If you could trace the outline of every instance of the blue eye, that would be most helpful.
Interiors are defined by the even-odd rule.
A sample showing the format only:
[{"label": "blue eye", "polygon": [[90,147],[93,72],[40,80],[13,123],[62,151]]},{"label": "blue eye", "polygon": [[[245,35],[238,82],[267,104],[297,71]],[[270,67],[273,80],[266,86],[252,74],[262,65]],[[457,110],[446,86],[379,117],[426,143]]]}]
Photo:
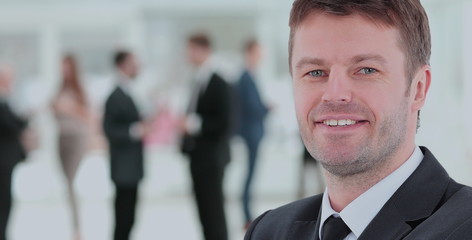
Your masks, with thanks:
[{"label": "blue eye", "polygon": [[377,72],[377,70],[372,68],[362,68],[359,72],[363,74],[372,74]]},{"label": "blue eye", "polygon": [[315,71],[311,71],[307,74],[313,77],[320,77],[324,76],[324,72],[321,70],[313,70]]}]

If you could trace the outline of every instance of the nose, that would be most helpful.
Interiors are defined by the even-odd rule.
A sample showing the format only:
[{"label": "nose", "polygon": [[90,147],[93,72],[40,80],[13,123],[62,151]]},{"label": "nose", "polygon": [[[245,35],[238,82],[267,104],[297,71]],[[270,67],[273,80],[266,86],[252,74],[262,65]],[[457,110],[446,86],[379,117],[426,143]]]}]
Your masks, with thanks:
[{"label": "nose", "polygon": [[329,76],[328,80],[326,84],[325,90],[322,96],[322,101],[327,102],[350,102],[352,99],[352,91],[349,79],[349,77],[344,74],[332,71]]}]

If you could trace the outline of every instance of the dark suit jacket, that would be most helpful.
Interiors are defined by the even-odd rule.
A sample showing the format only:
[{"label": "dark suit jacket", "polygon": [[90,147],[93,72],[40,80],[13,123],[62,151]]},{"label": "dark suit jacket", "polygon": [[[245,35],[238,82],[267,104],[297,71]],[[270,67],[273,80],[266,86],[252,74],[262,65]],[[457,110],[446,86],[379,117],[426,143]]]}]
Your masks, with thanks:
[{"label": "dark suit jacket", "polygon": [[26,121],[20,118],[13,113],[8,105],[4,102],[0,100],[0,167],[12,167],[21,160],[26,157],[25,152],[21,143],[20,139],[23,131],[27,125]]},{"label": "dark suit jacket", "polygon": [[231,125],[231,104],[230,87],[219,75],[214,73],[211,77],[205,90],[203,90],[198,99],[196,110],[196,114],[200,117],[202,123],[200,133],[195,135],[185,135],[182,148],[184,152],[190,155],[191,159],[196,159],[221,161],[222,165],[228,163],[230,159],[229,146],[229,136]]},{"label": "dark suit jacket", "polygon": [[244,71],[238,82],[237,88],[239,104],[238,105],[239,109],[238,113],[239,115],[239,119],[238,123],[239,127],[238,133],[245,139],[249,140],[249,142],[260,141],[264,133],[264,120],[268,112],[267,107],[263,103],[261,99],[260,95],[253,78],[248,71]]},{"label": "dark suit jacket", "polygon": [[119,186],[136,186],[143,177],[143,144],[142,140],[133,139],[130,135],[129,129],[132,124],[142,121],[134,101],[118,86],[112,93],[106,101],[104,118],[103,123],[105,134],[109,144],[111,164],[111,177],[114,183]]},{"label": "dark suit jacket", "polygon": [[[455,239],[459,240],[472,239],[472,189],[457,183],[451,179],[443,168],[428,149],[421,147],[425,157],[419,166],[415,171],[393,195],[359,237],[359,240],[387,240],[394,239],[429,240],[435,239],[442,240],[446,239],[450,240]],[[265,213],[253,222],[245,236],[245,240],[269,240],[278,239],[309,240],[318,239],[319,223],[322,194],[295,202]]]}]

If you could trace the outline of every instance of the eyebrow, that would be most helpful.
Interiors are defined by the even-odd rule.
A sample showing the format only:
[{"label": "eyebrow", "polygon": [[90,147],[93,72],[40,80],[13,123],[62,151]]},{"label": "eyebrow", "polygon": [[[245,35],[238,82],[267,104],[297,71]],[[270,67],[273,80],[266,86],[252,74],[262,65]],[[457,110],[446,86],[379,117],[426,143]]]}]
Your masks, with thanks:
[{"label": "eyebrow", "polygon": [[375,54],[365,54],[361,55],[358,55],[356,56],[351,59],[351,63],[356,64],[361,62],[370,60],[375,61],[383,65],[387,64],[387,61],[383,56]]},{"label": "eyebrow", "polygon": [[[363,55],[359,55],[355,56],[350,60],[351,64],[356,64],[365,61],[372,60],[370,61],[375,61],[383,65],[387,63],[386,59],[380,55],[374,54],[361,54]],[[316,65],[321,66],[326,65],[326,61],[319,58],[305,57],[298,61],[297,64],[294,66],[298,69],[302,68],[307,65]]]},{"label": "eyebrow", "polygon": [[305,57],[300,60],[300,62],[299,60],[295,66],[298,70],[306,65],[321,65],[319,66],[325,65],[326,61],[323,60],[323,59],[307,57]]}]

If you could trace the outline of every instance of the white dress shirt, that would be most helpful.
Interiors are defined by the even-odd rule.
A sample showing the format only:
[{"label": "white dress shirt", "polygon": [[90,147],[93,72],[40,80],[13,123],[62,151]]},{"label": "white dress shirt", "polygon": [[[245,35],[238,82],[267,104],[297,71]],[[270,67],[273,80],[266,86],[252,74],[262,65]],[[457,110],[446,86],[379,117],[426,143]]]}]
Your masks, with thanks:
[{"label": "white dress shirt", "polygon": [[322,201],[322,206],[320,223],[319,235],[321,240],[323,222],[332,215],[335,217],[341,217],[346,224],[352,231],[344,240],[357,240],[369,224],[385,204],[397,190],[415,170],[419,165],[424,157],[424,156],[419,147],[415,147],[414,151],[410,158],[397,169],[358,197],[348,205],[339,213],[333,210],[330,203],[328,189],[324,193]]},{"label": "white dress shirt", "polygon": [[196,135],[200,133],[201,129],[202,122],[200,117],[195,113],[198,101],[198,97],[199,97],[201,93],[205,91],[211,78],[212,74],[216,72],[217,67],[215,61],[211,55],[196,71],[192,90],[190,95],[191,97],[188,109],[187,108],[188,114],[186,123],[188,131],[192,135]]}]

